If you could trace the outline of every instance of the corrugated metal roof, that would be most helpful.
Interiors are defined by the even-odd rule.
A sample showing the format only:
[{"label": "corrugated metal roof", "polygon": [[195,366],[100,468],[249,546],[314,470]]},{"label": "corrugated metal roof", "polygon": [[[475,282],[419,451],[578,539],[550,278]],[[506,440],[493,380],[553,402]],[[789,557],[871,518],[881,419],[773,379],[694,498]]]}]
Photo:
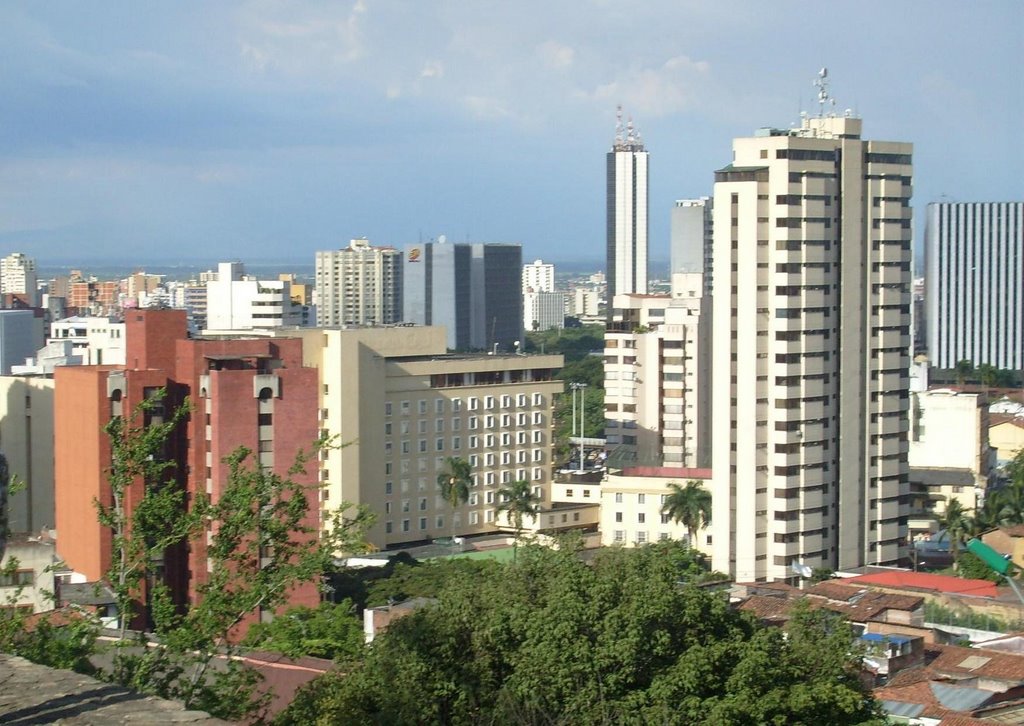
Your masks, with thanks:
[{"label": "corrugated metal roof", "polygon": [[883,700],[882,705],[887,714],[894,716],[908,717],[911,718],[919,716],[925,710],[925,706],[920,704],[895,701]]},{"label": "corrugated metal roof", "polygon": [[947,685],[933,681],[930,685],[931,690],[942,706],[956,711],[969,712],[987,702],[993,697],[994,692],[973,688]]}]

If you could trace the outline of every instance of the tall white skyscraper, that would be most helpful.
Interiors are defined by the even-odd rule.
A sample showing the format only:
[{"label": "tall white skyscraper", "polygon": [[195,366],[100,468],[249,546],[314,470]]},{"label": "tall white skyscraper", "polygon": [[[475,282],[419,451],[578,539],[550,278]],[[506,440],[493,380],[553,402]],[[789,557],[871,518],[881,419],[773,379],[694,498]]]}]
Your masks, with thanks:
[{"label": "tall white skyscraper", "polygon": [[714,193],[714,331],[712,369],[713,567],[744,581],[793,578],[793,566],[847,568],[870,564],[895,565],[906,552],[909,483],[907,459],[910,324],[912,145],[861,140],[861,119],[823,115],[804,119],[797,129],[761,129],[752,137],[733,140],[734,162],[717,172]]},{"label": "tall white skyscraper", "polygon": [[614,144],[607,156],[607,297],[608,311],[612,309],[615,296],[621,294],[647,294],[648,234],[648,155],[639,133],[635,129],[631,119],[623,126],[620,106]]},{"label": "tall white skyscraper", "polygon": [[329,251],[317,251],[315,261],[315,289],[318,327],[347,325],[383,325],[398,323],[402,317],[401,252],[392,247],[373,247],[366,238],[351,240],[348,248]]},{"label": "tall white skyscraper", "polygon": [[934,203],[928,205],[925,236],[926,275],[925,282],[926,318],[925,323],[930,363],[939,368],[954,368],[960,360],[1020,371],[1024,366],[1024,202],[999,203]]},{"label": "tall white skyscraper", "polygon": [[37,284],[36,261],[20,252],[15,252],[0,260],[0,294],[16,294],[24,298],[31,306],[39,306],[39,297]]}]

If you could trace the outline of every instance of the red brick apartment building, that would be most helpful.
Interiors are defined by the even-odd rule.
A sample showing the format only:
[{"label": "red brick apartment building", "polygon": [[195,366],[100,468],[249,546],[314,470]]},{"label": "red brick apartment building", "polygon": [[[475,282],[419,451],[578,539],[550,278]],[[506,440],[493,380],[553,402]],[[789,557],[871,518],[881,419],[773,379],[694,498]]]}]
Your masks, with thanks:
[{"label": "red brick apartment building", "polygon": [[[263,466],[285,476],[299,450],[309,451],[318,434],[318,371],[302,365],[301,339],[232,336],[189,339],[184,310],[136,310],[126,314],[126,366],[59,367],[55,373],[55,489],[58,548],[66,563],[92,581],[102,579],[111,563],[111,534],[98,524],[93,500],[111,501],[107,472],[112,451],[103,429],[113,415],[130,415],[134,407],[160,387],[168,389],[163,408],[152,415],[168,415],[188,397],[192,411],[168,447],[167,455],[177,463],[171,475],[191,495],[206,491],[215,502],[228,475],[223,459],[240,446],[246,446]],[[206,539],[202,538],[165,555],[165,576],[178,603],[192,601],[207,572]],[[315,464],[306,475],[292,476],[298,483],[308,485],[308,525],[316,528],[320,512]],[[299,588],[290,599],[292,604],[314,605],[320,600],[314,584]],[[125,506],[130,510],[142,494],[141,480],[128,493]]]}]

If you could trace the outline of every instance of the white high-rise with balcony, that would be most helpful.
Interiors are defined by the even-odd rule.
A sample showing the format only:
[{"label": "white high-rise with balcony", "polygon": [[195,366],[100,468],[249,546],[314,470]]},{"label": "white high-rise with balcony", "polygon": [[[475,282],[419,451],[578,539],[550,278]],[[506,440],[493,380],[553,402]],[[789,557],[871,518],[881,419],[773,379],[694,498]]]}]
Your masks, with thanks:
[{"label": "white high-rise with balcony", "polygon": [[20,252],[16,252],[0,259],[0,294],[16,294],[25,298],[27,302],[34,307],[39,305],[39,296],[37,286],[36,261]]},{"label": "white high-rise with balcony", "polygon": [[909,490],[907,457],[910,324],[912,145],[862,140],[861,119],[823,115],[804,119],[798,129],[762,129],[753,137],[734,140],[734,162],[717,172],[714,193],[713,381],[712,385],[713,567],[743,581],[787,579],[804,567],[850,568],[870,564],[895,565],[905,553]]},{"label": "white high-rise with balcony", "polygon": [[623,126],[620,106],[615,140],[611,151],[607,152],[607,296],[609,315],[616,295],[625,294],[647,294],[648,234],[648,153],[631,119]]},{"label": "white high-rise with balcony", "polygon": [[315,292],[317,311],[317,324],[322,327],[348,325],[368,326],[395,324],[402,319],[402,254],[394,247],[373,247],[366,238],[352,239],[348,248],[317,252],[315,262]]}]

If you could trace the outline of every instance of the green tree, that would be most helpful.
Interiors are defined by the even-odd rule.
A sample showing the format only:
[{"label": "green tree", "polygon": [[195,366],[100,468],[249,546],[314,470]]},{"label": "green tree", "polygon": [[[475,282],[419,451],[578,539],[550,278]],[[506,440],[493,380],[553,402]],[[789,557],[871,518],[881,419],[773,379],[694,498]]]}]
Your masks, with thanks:
[{"label": "green tree", "polygon": [[499,566],[485,576],[452,580],[439,595],[438,602],[392,623],[367,652],[364,660],[319,678],[301,691],[279,721],[283,723],[493,724],[498,723],[695,723],[720,724],[777,723],[862,723],[877,716],[877,706],[857,678],[857,659],[848,630],[817,612],[798,617],[793,636],[762,629],[719,595],[693,586],[680,587],[678,565],[659,548],[613,549],[599,554],[591,566],[582,563],[571,547],[557,550],[525,545],[517,562]]},{"label": "green tree", "polygon": [[451,530],[453,541],[455,534],[455,514],[460,506],[465,504],[469,498],[469,489],[472,483],[471,466],[467,460],[460,457],[445,457],[443,469],[437,476],[437,483],[440,489],[442,496],[452,509]]},{"label": "green tree", "polygon": [[954,367],[954,371],[957,381],[960,386],[964,385],[968,378],[974,374],[974,366],[972,361],[965,359],[957,362]]},{"label": "green tree", "polygon": [[[257,718],[266,699],[257,694],[259,674],[234,657],[239,629],[262,613],[279,611],[295,588],[305,583],[317,583],[332,565],[334,551],[358,551],[371,518],[367,511],[341,504],[321,534],[318,518],[309,513],[309,487],[294,480],[305,473],[306,456],[302,452],[284,477],[254,462],[250,450],[239,448],[225,459],[229,471],[216,502],[197,495],[189,502],[170,474],[174,461],[168,456],[169,442],[188,410],[184,405],[165,418],[161,392],[137,406],[127,420],[115,416],[106,428],[111,439],[110,502],[96,502],[100,523],[111,529],[113,546],[109,579],[123,617],[120,636],[115,643],[109,679],[139,691],[182,701],[186,707],[204,710],[224,719]],[[197,599],[186,610],[172,602],[170,589],[156,576],[162,556],[171,548],[201,539],[206,541],[207,571],[205,580],[196,586]],[[153,630],[129,638],[125,628],[138,601],[145,602],[147,619]],[[210,668],[217,659],[223,667]]]},{"label": "green tree", "polygon": [[971,525],[970,519],[959,500],[954,498],[949,500],[944,513],[939,518],[939,524],[945,532],[944,536],[949,538],[951,552],[954,560],[954,565],[958,561],[960,545],[964,542]]},{"label": "green tree", "polygon": [[661,508],[661,513],[668,516],[677,523],[681,523],[687,528],[689,545],[694,547],[697,531],[711,523],[712,505],[712,495],[697,480],[689,480],[684,487],[674,482],[668,485],[670,492]]},{"label": "green tree", "polygon": [[995,384],[999,377],[997,368],[987,363],[983,363],[978,365],[975,371],[980,381],[987,391],[991,387]]},{"label": "green tree", "polygon": [[535,523],[539,513],[540,497],[535,494],[529,482],[525,480],[518,480],[505,487],[500,488],[497,492],[499,503],[497,507],[498,512],[507,512],[510,520],[515,529],[514,552],[513,560],[518,557],[518,544],[522,533],[524,516],[529,516]]},{"label": "green tree", "polygon": [[248,632],[244,642],[246,646],[279,652],[293,658],[308,656],[330,659],[350,659],[360,655],[364,646],[363,621],[355,614],[355,607],[349,599],[339,603],[322,602],[317,608],[301,607],[290,608],[276,617],[269,623],[256,623]]}]

